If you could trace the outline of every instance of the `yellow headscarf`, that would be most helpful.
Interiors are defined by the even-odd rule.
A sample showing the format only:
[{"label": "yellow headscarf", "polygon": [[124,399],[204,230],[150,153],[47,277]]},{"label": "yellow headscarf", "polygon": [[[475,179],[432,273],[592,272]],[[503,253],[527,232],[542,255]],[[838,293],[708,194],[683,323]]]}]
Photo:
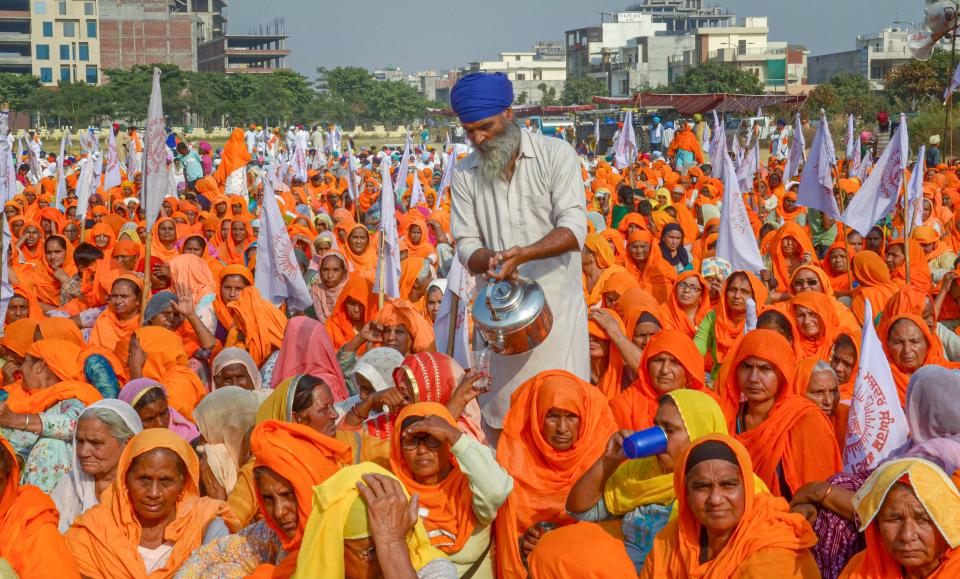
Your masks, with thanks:
[{"label": "yellow headscarf", "polygon": [[293,400],[297,385],[302,375],[295,375],[283,381],[276,386],[273,391],[260,405],[256,414],[256,425],[266,420],[275,420],[285,422],[292,422],[292,412]]},{"label": "yellow headscarf", "polygon": [[860,521],[860,531],[863,532],[877,515],[892,486],[904,476],[909,478],[911,488],[951,548],[960,547],[960,494],[949,476],[934,464],[924,459],[916,458],[907,458],[890,461],[877,468],[856,494],[853,501],[854,507]]},{"label": "yellow headscarf", "polygon": [[[651,504],[665,505],[676,502],[673,473],[664,473],[655,456],[625,461],[606,482],[604,493],[605,506],[610,514],[621,515],[627,513],[640,506]],[[728,434],[727,424],[723,413],[717,402],[709,394],[691,389],[679,389],[665,394],[672,399],[679,411],[689,438],[691,442],[708,434]],[[671,517],[675,516],[676,508],[674,508]]]},{"label": "yellow headscarf", "polygon": [[[344,468],[314,488],[313,508],[305,529],[294,577],[329,579],[341,579],[344,575],[343,541],[347,538],[362,538],[370,535],[365,522],[367,510],[357,488],[363,474],[379,474],[398,480],[394,475],[372,463],[362,463]],[[411,562],[416,571],[422,569],[428,562],[445,557],[443,553],[432,546],[422,522],[419,518],[413,530],[406,538]]]}]

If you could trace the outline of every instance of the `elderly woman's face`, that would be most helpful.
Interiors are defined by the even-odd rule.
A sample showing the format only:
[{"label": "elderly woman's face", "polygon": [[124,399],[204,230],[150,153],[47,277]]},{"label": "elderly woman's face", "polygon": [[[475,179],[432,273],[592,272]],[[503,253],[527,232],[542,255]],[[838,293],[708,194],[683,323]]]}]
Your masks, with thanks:
[{"label": "elderly woman's face", "polygon": [[927,353],[929,347],[921,330],[913,321],[907,319],[896,322],[889,332],[887,339],[887,345],[894,363],[903,372],[911,373],[924,364]]},{"label": "elderly woman's face", "polygon": [[905,576],[928,576],[938,567],[947,547],[947,543],[937,528],[924,507],[910,487],[897,482],[890,490],[876,518],[877,527],[885,548],[888,552],[907,572]]},{"label": "elderly woman's face", "polygon": [[820,293],[824,292],[823,286],[820,281],[819,277],[812,271],[808,269],[801,269],[795,274],[791,283],[794,294],[799,294],[806,291],[810,291]]},{"label": "elderly woman's face", "polygon": [[651,357],[647,362],[647,373],[654,387],[659,394],[664,394],[677,389],[687,387],[687,382],[686,371],[678,359],[668,352],[661,352],[656,355]]},{"label": "elderly woman's face", "polygon": [[732,531],[740,521],[745,510],[745,490],[740,470],[736,465],[724,460],[715,459],[704,461],[694,466],[686,476],[686,485],[688,505],[695,516],[706,529],[708,533],[721,535]]},{"label": "elderly woman's face", "polygon": [[541,433],[545,441],[554,449],[560,451],[569,450],[579,440],[580,417],[572,412],[558,408],[550,408],[544,418]]},{"label": "elderly woman's face", "polygon": [[213,377],[217,388],[229,386],[237,386],[246,390],[254,390],[254,384],[245,365],[241,363],[234,363],[221,368],[219,372]]},{"label": "elderly woman's face", "polygon": [[94,416],[83,416],[76,422],[75,439],[75,446],[77,459],[83,472],[99,480],[111,480],[115,477],[117,464],[125,444],[114,437],[105,423],[100,419]]},{"label": "elderly woman's face", "polygon": [[893,245],[887,248],[885,258],[888,269],[892,272],[898,267],[905,263],[905,259],[904,246],[900,244],[896,245]]},{"label": "elderly woman's face", "polygon": [[835,374],[827,371],[819,371],[813,373],[810,378],[805,393],[806,397],[819,407],[827,416],[832,416],[836,410],[840,400],[840,395],[838,381]]},{"label": "elderly woman's face", "polygon": [[812,310],[800,305],[795,305],[794,310],[797,328],[800,334],[807,338],[815,338],[819,336],[823,330],[822,322],[819,316]]},{"label": "elderly woman's face", "polygon": [[846,251],[843,249],[836,249],[831,252],[829,258],[830,267],[834,272],[839,273],[846,272],[848,269],[848,265]]},{"label": "elderly woman's face", "polygon": [[419,482],[425,483],[429,480],[442,480],[450,471],[450,452],[449,445],[441,441],[430,434],[424,433],[417,435],[411,435],[404,433],[401,440],[401,448],[403,459],[411,470],[415,479]]},{"label": "elderly woman's face", "polygon": [[293,487],[289,481],[272,470],[265,467],[261,467],[255,470],[257,491],[261,496],[266,516],[274,522],[288,539],[293,538],[298,528],[299,519],[297,498]]},{"label": "elderly woman's face", "polygon": [[369,237],[366,230],[358,227],[351,231],[348,237],[348,243],[352,252],[358,255],[362,254],[366,249],[369,242]]},{"label": "elderly woman's face", "polygon": [[328,387],[318,384],[312,390],[311,405],[301,412],[293,412],[293,418],[295,422],[309,427],[321,434],[332,437],[336,435],[336,426],[338,414],[334,406],[334,399]]},{"label": "elderly woman's face", "polygon": [[650,252],[651,244],[643,241],[635,241],[630,244],[628,248],[631,258],[636,262],[644,262],[648,257]]},{"label": "elderly woman's face", "polygon": [[153,526],[166,523],[172,520],[175,515],[177,503],[186,483],[185,468],[182,462],[176,454],[169,450],[161,448],[153,450],[139,456],[135,459],[126,474],[125,482],[129,491],[129,498],[135,514],[142,526]]},{"label": "elderly woman's face", "polygon": [[656,324],[651,322],[638,322],[635,328],[633,336],[631,341],[642,351],[653,336],[662,329]]}]

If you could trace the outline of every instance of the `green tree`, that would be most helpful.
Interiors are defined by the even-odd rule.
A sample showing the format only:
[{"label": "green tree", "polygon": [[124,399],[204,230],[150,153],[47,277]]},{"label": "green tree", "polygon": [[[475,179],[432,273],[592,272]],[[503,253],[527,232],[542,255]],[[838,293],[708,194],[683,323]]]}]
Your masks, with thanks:
[{"label": "green tree", "polygon": [[529,97],[528,92],[524,91],[515,96],[514,102],[514,106],[519,106],[527,104]]},{"label": "green tree", "polygon": [[5,102],[9,103],[11,110],[20,111],[25,110],[28,105],[36,95],[41,86],[39,78],[34,76],[14,73],[0,73],[0,102]]},{"label": "green tree", "polygon": [[906,104],[908,108],[915,109],[924,102],[935,101],[943,101],[943,90],[949,83],[952,74],[949,51],[937,50],[928,61],[910,60],[906,63],[890,70],[885,77],[885,90],[896,100]]},{"label": "green tree", "polygon": [[607,83],[604,79],[583,76],[579,76],[566,79],[560,98],[560,104],[565,105],[591,104],[591,97],[596,96],[608,96]]},{"label": "green tree", "polygon": [[749,71],[727,63],[707,62],[688,69],[684,75],[675,80],[669,88],[671,92],[687,94],[722,93],[749,94],[760,94],[764,93],[764,88],[757,75]]},{"label": "green tree", "polygon": [[542,106],[555,106],[559,104],[556,93],[556,87],[547,87],[546,83],[540,83],[537,88],[541,93],[541,97],[539,103]]}]

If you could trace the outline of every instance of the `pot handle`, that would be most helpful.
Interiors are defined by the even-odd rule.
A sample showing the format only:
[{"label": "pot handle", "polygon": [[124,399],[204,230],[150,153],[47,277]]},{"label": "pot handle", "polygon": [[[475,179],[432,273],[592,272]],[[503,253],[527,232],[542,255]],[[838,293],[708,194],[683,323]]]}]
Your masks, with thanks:
[{"label": "pot handle", "polygon": [[[487,284],[485,294],[485,300],[488,310],[490,311],[491,319],[495,321],[500,321],[501,318],[497,315],[497,312],[492,303],[491,293],[493,285],[497,283],[496,278],[490,277],[487,280]],[[502,269],[502,264],[498,264],[494,272],[498,272]]]}]

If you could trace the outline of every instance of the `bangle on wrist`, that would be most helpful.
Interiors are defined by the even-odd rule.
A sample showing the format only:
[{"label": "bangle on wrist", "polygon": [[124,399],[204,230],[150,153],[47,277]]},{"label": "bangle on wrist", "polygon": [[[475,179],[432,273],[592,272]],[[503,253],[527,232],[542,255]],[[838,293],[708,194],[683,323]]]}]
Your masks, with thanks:
[{"label": "bangle on wrist", "polygon": [[30,416],[31,415],[27,414],[25,416],[25,423],[23,429],[23,430],[27,430],[29,427],[30,420]]},{"label": "bangle on wrist", "polygon": [[831,484],[827,483],[828,488],[826,492],[820,500],[819,502],[822,504],[825,501],[832,491],[833,487]]},{"label": "bangle on wrist", "polygon": [[357,409],[359,405],[359,403],[351,407],[351,412],[362,422],[364,421],[368,418],[360,415]]}]

